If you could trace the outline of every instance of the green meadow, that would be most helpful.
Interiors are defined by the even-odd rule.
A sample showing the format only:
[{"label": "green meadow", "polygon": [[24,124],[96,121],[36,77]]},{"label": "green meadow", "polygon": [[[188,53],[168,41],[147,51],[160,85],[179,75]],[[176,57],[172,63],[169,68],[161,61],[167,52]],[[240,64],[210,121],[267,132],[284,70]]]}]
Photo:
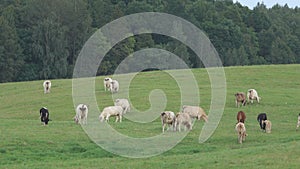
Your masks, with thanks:
[{"label": "green meadow", "polygon": [[[0,84],[0,168],[62,168],[66,169],[85,168],[213,168],[280,168],[299,168],[300,154],[300,131],[296,131],[297,118],[300,111],[299,97],[300,93],[300,65],[265,65],[263,66],[252,66],[228,67],[224,68],[226,79],[226,101],[224,110],[221,120],[212,136],[204,143],[198,143],[199,136],[204,120],[194,122],[193,130],[188,133],[186,137],[173,148],[159,155],[146,158],[128,158],[111,153],[100,147],[91,140],[80,125],[76,125],[73,120],[75,113],[72,95],[72,79],[60,79],[52,80],[51,94],[43,94],[42,81],[35,81]],[[151,107],[149,100],[150,92],[156,89],[162,90],[167,100],[166,110],[178,112],[180,107],[180,90],[175,80],[167,73],[163,71],[155,71],[151,72],[140,72],[131,81],[129,90],[130,102],[138,111],[145,111]],[[124,118],[122,123],[115,123],[113,116],[108,123],[119,132],[130,137],[139,138],[155,136],[161,134],[160,112],[156,112],[158,117],[153,121],[148,123],[136,123]],[[206,69],[191,69],[197,81],[200,93],[200,105],[208,114],[211,102],[211,84]],[[248,104],[244,107],[236,108],[234,97],[235,92],[245,92],[251,88],[255,88],[261,98],[261,103]],[[103,76],[95,78],[95,93],[100,111],[106,106],[113,105],[112,93],[103,91]],[[237,135],[234,129],[236,122],[236,115],[239,110],[243,110],[247,117],[245,122],[248,136],[243,144],[237,144]],[[272,132],[268,134],[261,132],[256,117],[260,112],[266,112],[272,124]],[[40,107],[47,107],[50,112],[50,121],[48,126],[40,125],[39,112]],[[88,117],[98,116],[99,112],[91,110]],[[125,91],[120,83],[120,90],[114,97]],[[115,79],[126,78],[127,75],[117,75]],[[166,134],[178,134],[168,130]],[[104,125],[100,122],[95,125]]]}]

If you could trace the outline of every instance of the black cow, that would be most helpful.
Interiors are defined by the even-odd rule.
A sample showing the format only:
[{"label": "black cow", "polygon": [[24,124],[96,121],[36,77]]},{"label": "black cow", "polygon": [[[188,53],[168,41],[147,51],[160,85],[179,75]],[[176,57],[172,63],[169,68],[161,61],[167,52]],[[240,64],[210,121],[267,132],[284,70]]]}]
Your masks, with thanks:
[{"label": "black cow", "polygon": [[49,119],[49,112],[47,108],[44,107],[40,109],[40,114],[41,122],[45,124],[43,125],[47,125],[50,120]]},{"label": "black cow", "polygon": [[265,131],[266,124],[262,122],[265,120],[267,120],[267,117],[266,113],[260,113],[257,118],[258,123],[259,121],[260,127],[261,129]]}]

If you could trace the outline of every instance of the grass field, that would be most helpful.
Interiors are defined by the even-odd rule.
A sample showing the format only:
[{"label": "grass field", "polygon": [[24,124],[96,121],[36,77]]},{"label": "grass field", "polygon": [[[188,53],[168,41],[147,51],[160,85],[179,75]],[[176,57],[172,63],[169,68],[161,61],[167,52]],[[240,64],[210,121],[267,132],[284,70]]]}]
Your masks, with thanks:
[{"label": "grass field", "polygon": [[[299,98],[300,94],[300,65],[268,65],[266,66],[225,67],[227,89],[225,110],[217,129],[212,136],[203,145],[198,142],[199,135],[204,122],[196,121],[192,131],[178,144],[172,149],[160,155],[147,158],[128,158],[113,154],[99,147],[89,138],[80,125],[76,125],[73,120],[75,114],[72,96],[72,80],[52,80],[51,94],[43,94],[42,81],[7,83],[0,84],[0,168],[86,168],[216,168],[264,168],[299,168],[300,154],[300,131],[296,132],[297,117],[300,112]],[[130,100],[134,107],[143,112],[150,107],[149,98],[150,92],[155,89],[163,90],[168,101],[165,108],[176,112],[180,103],[180,92],[175,80],[166,73],[159,71],[138,73],[130,83]],[[161,122],[157,111],[157,119],[147,124],[135,123],[125,118],[122,123],[114,123],[114,118],[108,123],[121,133],[136,138],[153,136],[161,134]],[[199,85],[201,106],[209,113],[211,91],[209,78],[205,69],[192,69]],[[262,99],[260,104],[247,105],[241,108],[235,108],[234,93],[240,91],[246,92],[250,88],[255,88]],[[247,116],[246,125],[248,136],[243,144],[237,144],[237,135],[234,130],[236,119],[236,113],[240,110],[245,111]],[[95,92],[100,111],[103,107],[114,104],[110,92],[104,92],[103,83],[103,77],[96,77]],[[261,133],[256,117],[261,112],[266,112],[272,123],[272,134]],[[42,126],[39,120],[39,109],[44,106],[50,110],[50,121],[48,126]],[[89,116],[99,116],[91,111]],[[120,91],[122,94],[122,84]],[[168,132],[167,134],[177,134]]]}]

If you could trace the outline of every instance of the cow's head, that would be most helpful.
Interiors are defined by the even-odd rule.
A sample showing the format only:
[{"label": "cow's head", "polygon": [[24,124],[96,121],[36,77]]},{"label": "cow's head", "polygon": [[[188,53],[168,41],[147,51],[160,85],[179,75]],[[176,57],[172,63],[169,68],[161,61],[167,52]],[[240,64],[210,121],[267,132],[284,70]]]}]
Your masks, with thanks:
[{"label": "cow's head", "polygon": [[83,113],[86,109],[86,108],[83,104],[83,106],[79,108]]},{"label": "cow's head", "polygon": [[102,122],[104,121],[104,118],[101,114],[99,117],[99,121]]}]

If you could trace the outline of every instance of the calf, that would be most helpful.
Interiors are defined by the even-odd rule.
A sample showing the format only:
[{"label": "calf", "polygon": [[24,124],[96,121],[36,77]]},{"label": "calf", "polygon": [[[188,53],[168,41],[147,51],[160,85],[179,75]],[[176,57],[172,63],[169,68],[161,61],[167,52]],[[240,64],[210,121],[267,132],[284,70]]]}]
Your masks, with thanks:
[{"label": "calf", "polygon": [[112,80],[111,82],[110,91],[113,93],[117,93],[119,89],[119,84],[117,80]]},{"label": "calf", "polygon": [[247,96],[248,102],[254,103],[253,102],[253,100],[256,100],[258,104],[260,100],[260,96],[259,98],[257,91],[254,89],[249,89],[247,92]]},{"label": "calf", "polygon": [[117,106],[121,106],[123,109],[123,114],[128,113],[126,112],[130,112],[130,105],[128,100],[126,99],[117,99],[114,101],[114,105]]},{"label": "calf", "polygon": [[185,113],[189,114],[191,118],[195,118],[199,120],[202,118],[206,123],[208,121],[208,117],[205,112],[201,107],[195,106],[190,106],[184,105],[182,108],[182,112]]},{"label": "calf", "polygon": [[239,111],[237,114],[237,123],[242,122],[240,123],[244,123],[246,118],[246,116],[244,112],[243,111]]},{"label": "calf", "polygon": [[296,130],[298,130],[298,129],[300,125],[300,114],[299,112],[298,119]]},{"label": "calf", "polygon": [[271,133],[271,128],[272,124],[271,121],[267,120],[263,121],[263,122],[265,125],[265,129],[266,133]]},{"label": "calf", "polygon": [[44,125],[48,125],[49,120],[50,122],[49,117],[49,112],[47,108],[44,107],[40,109],[40,117],[41,121]]},{"label": "calf", "polygon": [[236,107],[239,107],[240,105],[241,102],[243,107],[244,105],[245,107],[246,101],[246,97],[244,93],[243,92],[239,92],[235,94],[235,97]]},{"label": "calf", "polygon": [[51,83],[51,81],[49,80],[47,80],[43,82],[44,92],[45,93],[50,93]]},{"label": "calf", "polygon": [[240,122],[236,124],[235,129],[238,134],[238,143],[242,144],[243,140],[244,142],[247,134],[246,133],[246,128],[244,123]]},{"label": "calf", "polygon": [[259,122],[260,126],[260,127],[264,132],[266,130],[266,126],[264,122],[266,119],[267,121],[267,117],[266,113],[260,113],[257,117],[257,121]]},{"label": "calf", "polygon": [[74,118],[75,123],[78,124],[78,123],[81,124],[87,124],[88,110],[88,109],[87,105],[83,104],[79,104],[76,109],[76,114]]},{"label": "calf", "polygon": [[173,129],[174,132],[175,130],[175,122],[176,118],[174,112],[170,111],[165,111],[161,113],[162,130],[163,133],[165,130],[165,126],[168,125],[168,129],[171,125]]},{"label": "calf", "polygon": [[181,129],[181,125],[184,125],[185,127],[185,129],[191,130],[192,128],[192,124],[190,115],[187,113],[178,113],[177,115],[176,113],[175,128],[177,131],[178,129],[180,133]]}]

